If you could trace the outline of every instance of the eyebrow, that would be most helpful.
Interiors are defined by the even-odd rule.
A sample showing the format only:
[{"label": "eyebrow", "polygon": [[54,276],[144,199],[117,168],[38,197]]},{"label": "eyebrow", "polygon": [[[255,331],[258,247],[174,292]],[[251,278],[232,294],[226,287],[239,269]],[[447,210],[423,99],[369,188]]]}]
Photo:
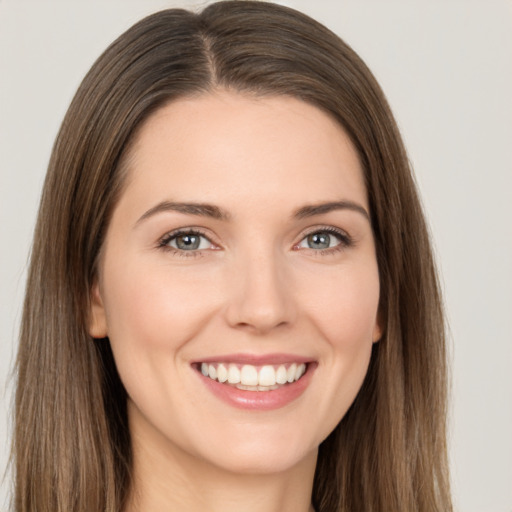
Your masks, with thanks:
[{"label": "eyebrow", "polygon": [[140,223],[144,220],[159,213],[172,211],[182,213],[189,215],[208,217],[218,220],[229,220],[230,216],[228,212],[217,206],[209,204],[192,202],[190,203],[167,201],[163,201],[158,204],[147,211],[137,220],[136,224]]},{"label": "eyebrow", "polygon": [[325,202],[312,205],[307,205],[298,209],[293,213],[292,217],[298,219],[302,219],[317,215],[323,214],[338,210],[350,210],[361,214],[370,222],[370,217],[368,211],[361,205],[355,202],[346,200],[342,200],[340,201]]},{"label": "eyebrow", "polygon": [[[212,218],[217,220],[228,221],[231,217],[230,213],[223,209],[215,205],[204,203],[163,201],[148,210],[137,220],[136,225],[148,218],[160,213],[173,211],[189,215],[199,216]],[[350,210],[361,214],[370,222],[370,217],[366,209],[358,203],[346,200],[325,202],[312,205],[306,205],[294,211],[291,218],[298,220],[339,210]]]}]

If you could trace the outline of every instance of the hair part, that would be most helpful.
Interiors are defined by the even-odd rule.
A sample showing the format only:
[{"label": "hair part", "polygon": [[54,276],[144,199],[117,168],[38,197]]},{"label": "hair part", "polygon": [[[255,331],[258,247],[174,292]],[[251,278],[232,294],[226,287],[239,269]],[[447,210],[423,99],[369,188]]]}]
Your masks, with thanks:
[{"label": "hair part", "polygon": [[146,17],[119,37],[92,66],[71,103],[54,146],[43,191],[33,245],[18,351],[13,451],[15,467],[15,511],[26,512],[46,509],[58,512],[121,511],[130,488],[131,450],[124,389],[118,375],[108,340],[93,340],[88,333],[90,295],[107,226],[126,179],[126,156],[138,129],[151,114],[168,102],[221,89],[263,96],[287,95],[309,102],[335,118],[344,128],[358,152],[365,175],[381,285],[380,316],[386,331],[374,347],[368,373],[356,400],[338,426],[320,446],[312,500],[317,512],[379,511],[416,512],[451,511],[446,449],[446,354],[441,299],[427,228],[401,138],[383,93],[366,65],[343,41],[319,23],[293,9],[257,1],[231,1],[212,4],[198,14],[173,8]]}]

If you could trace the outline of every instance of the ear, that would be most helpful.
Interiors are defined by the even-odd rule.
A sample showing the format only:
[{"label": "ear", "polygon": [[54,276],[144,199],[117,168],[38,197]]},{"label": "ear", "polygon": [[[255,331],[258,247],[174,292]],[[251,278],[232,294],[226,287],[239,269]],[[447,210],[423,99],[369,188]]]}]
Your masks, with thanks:
[{"label": "ear", "polygon": [[373,343],[377,343],[382,338],[383,332],[383,324],[382,317],[380,309],[379,308],[375,322],[372,339]]},{"label": "ear", "polygon": [[90,307],[88,325],[88,331],[91,337],[99,339],[107,337],[108,333],[106,314],[101,295],[98,281],[96,279],[91,290]]}]

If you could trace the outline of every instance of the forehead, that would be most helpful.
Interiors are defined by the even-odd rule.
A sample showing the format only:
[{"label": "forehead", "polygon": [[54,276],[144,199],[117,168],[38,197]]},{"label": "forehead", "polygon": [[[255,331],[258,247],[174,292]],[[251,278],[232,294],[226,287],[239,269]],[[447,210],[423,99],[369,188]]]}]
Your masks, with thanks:
[{"label": "forehead", "polygon": [[297,99],[285,96],[257,97],[223,91],[191,98],[181,99],[163,106],[150,117],[140,129],[129,153],[128,180],[124,195],[138,196],[139,200],[175,199],[198,200],[206,202],[233,201],[233,205],[257,206],[277,202],[283,206],[296,207],[297,203],[347,199],[357,200],[367,207],[364,179],[356,150],[341,126],[330,116],[318,108]]}]

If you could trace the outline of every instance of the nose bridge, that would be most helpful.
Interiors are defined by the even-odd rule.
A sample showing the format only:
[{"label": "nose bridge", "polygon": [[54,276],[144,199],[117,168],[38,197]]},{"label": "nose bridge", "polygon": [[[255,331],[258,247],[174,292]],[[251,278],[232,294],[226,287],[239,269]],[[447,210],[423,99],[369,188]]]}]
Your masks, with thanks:
[{"label": "nose bridge", "polygon": [[292,322],[294,315],[294,306],[289,273],[284,259],[275,248],[269,246],[251,251],[243,251],[236,259],[230,280],[231,291],[228,307],[228,322],[233,326],[242,327],[260,333],[268,332],[272,328]]}]

